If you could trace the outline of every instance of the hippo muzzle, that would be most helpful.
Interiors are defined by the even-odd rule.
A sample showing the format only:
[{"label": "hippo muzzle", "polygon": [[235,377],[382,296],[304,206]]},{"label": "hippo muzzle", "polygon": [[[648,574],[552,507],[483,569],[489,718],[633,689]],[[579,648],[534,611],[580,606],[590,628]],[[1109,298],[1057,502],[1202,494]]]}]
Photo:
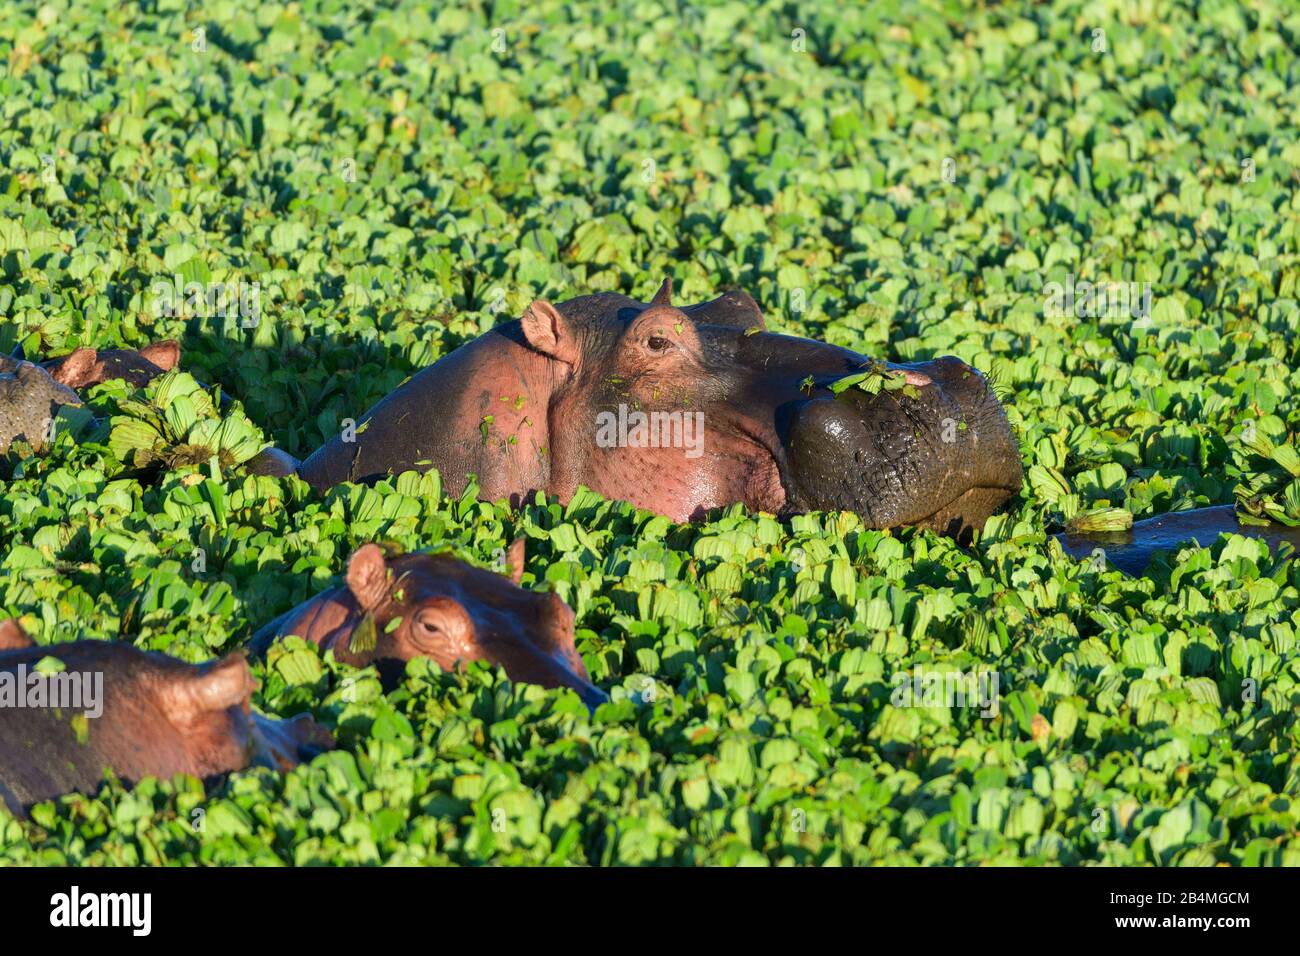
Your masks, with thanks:
[{"label": "hippo muzzle", "polygon": [[1021,488],[1022,468],[1016,440],[1005,414],[983,374],[952,356],[901,367],[921,372],[931,380],[930,385],[870,393],[851,386],[835,396],[827,387],[785,408],[785,465],[783,475],[789,512],[840,509],[860,513],[871,527],[922,526],[967,541],[995,509]]}]

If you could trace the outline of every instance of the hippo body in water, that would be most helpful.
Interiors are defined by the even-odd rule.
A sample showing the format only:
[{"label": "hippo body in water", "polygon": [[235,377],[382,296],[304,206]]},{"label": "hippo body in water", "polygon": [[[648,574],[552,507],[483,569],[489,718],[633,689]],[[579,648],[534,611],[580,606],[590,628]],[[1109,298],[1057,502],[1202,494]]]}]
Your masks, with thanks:
[{"label": "hippo body in water", "polygon": [[80,397],[69,387],[55,380],[48,371],[36,364],[0,355],[0,453],[7,452],[14,441],[25,441],[38,451],[48,443],[51,424],[62,405],[77,406],[82,404]]},{"label": "hippo body in water", "polygon": [[[94,793],[108,769],[128,784],[150,776],[165,779],[182,772],[205,780],[256,764],[284,770],[330,746],[330,736],[305,714],[287,721],[268,718],[251,712],[250,696],[255,685],[246,661],[239,654],[199,666],[116,642],[88,641],[42,646],[34,645],[14,620],[0,621],[0,801],[20,817],[32,805],[68,792]],[[34,669],[44,657],[62,661],[63,671],[45,678]],[[54,701],[56,693],[71,694]]]},{"label": "hippo body in water", "polygon": [[1212,546],[1222,534],[1236,534],[1262,539],[1274,550],[1287,542],[1300,554],[1300,528],[1277,524],[1261,525],[1245,525],[1238,521],[1234,505],[1224,505],[1163,514],[1136,522],[1126,531],[1079,534],[1063,533],[1056,536],[1064,551],[1076,559],[1088,559],[1100,548],[1109,564],[1131,576],[1141,575],[1156,551],[1174,552],[1180,547],[1194,542],[1204,547]]},{"label": "hippo body in water", "polygon": [[[706,303],[678,308],[672,305],[670,280],[648,305],[619,294],[588,295],[557,304],[536,300],[521,319],[497,327],[415,375],[363,415],[353,435],[338,435],[300,463],[273,449],[252,466],[263,473],[297,473],[317,489],[348,481],[370,481],[411,469],[437,468],[453,495],[475,474],[483,499],[519,502],[539,490],[568,501],[580,485],[684,522],[733,503],[780,515],[836,507],[856,511],[874,528],[913,524],[959,534],[982,524],[992,510],[1020,487],[1022,471],[1016,442],[1001,407],[981,374],[955,358],[889,367],[844,348],[769,332],[754,300],[738,290]],[[884,371],[889,386],[874,393],[855,388],[835,394],[830,385],[872,367]]]},{"label": "hippo body in water", "polygon": [[592,708],[609,698],[592,684],[574,643],[574,613],[555,593],[542,594],[519,587],[524,565],[524,538],[519,538],[508,553],[512,577],[477,568],[447,554],[410,554],[387,556],[377,544],[362,545],[349,559],[345,583],[313,598],[264,626],[252,639],[250,652],[261,655],[279,638],[293,633],[333,652],[336,659],[357,667],[375,664],[385,682],[394,682],[412,657],[430,657],[445,671],[469,661],[484,660],[504,667],[511,680],[572,689]]}]

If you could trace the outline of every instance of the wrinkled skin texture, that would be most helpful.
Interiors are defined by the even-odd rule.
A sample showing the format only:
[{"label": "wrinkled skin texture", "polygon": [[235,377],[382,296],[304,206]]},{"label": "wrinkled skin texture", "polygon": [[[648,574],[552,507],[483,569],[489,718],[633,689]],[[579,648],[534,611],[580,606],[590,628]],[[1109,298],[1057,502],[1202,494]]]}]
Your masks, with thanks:
[{"label": "wrinkled skin texture", "polygon": [[[462,491],[469,474],[477,475],[482,498],[517,503],[539,489],[567,501],[580,485],[682,521],[734,503],[777,514],[832,508],[853,509],[875,528],[918,523],[959,535],[982,524],[989,513],[1021,486],[1020,456],[1005,415],[981,374],[953,358],[892,367],[913,392],[870,395],[852,388],[836,399],[828,385],[865,367],[867,357],[833,345],[768,333],[757,305],[744,292],[731,292],[711,302],[680,308],[671,305],[671,285],[667,282],[649,305],[614,293],[585,296],[555,305],[538,299],[519,321],[501,325],[414,376],[362,416],[354,442],[336,437],[297,466],[302,477],[318,489],[344,481],[371,481],[409,469],[438,468],[452,494]],[[621,411],[684,416],[677,432],[628,429],[626,441],[602,442],[602,424]],[[284,453],[271,453],[255,467],[272,473],[293,467]],[[696,412],[703,415],[703,440],[692,448],[683,429]],[[960,427],[945,441],[946,422]]]},{"label": "wrinkled skin texture", "polygon": [[113,379],[122,379],[134,387],[143,387],[158,376],[174,368],[179,364],[180,346],[175,340],[164,340],[137,350],[118,349],[104,350],[82,347],[67,355],[40,363],[55,380],[74,389],[81,389]]},{"label": "wrinkled skin texture", "polygon": [[[525,557],[522,537],[513,544],[508,557],[512,578],[472,566],[449,555],[407,554],[388,558],[376,544],[362,545],[349,560],[345,585],[324,592],[267,625],[252,638],[251,651],[261,655],[278,637],[295,634],[334,652],[336,659],[358,667],[375,663],[386,683],[398,680],[408,660],[426,656],[448,671],[463,663],[482,659],[503,667],[513,681],[573,689],[592,708],[608,698],[592,684],[574,644],[574,613],[557,595],[536,593],[519,587]],[[353,637],[366,614],[374,621],[374,648],[355,648]]]},{"label": "wrinkled skin texture", "polygon": [[909,390],[883,391],[875,396],[851,387],[836,397],[821,397],[798,405],[791,411],[788,444],[793,489],[790,502],[796,510],[837,508],[859,512],[875,528],[917,524],[959,538],[978,525],[1019,485],[1021,472],[1015,436],[981,373],[955,358],[946,357],[919,365],[934,384],[909,394]]},{"label": "wrinkled skin texture", "polygon": [[12,619],[0,623],[0,671],[15,672],[21,663],[29,670],[46,655],[63,661],[66,673],[102,673],[102,716],[86,719],[84,737],[79,740],[73,711],[42,707],[0,707],[0,796],[13,814],[22,816],[31,805],[71,792],[94,793],[108,769],[129,785],[145,777],[168,778],[180,772],[205,780],[255,764],[285,770],[333,745],[328,734],[307,715],[279,721],[251,712],[250,697],[255,685],[246,661],[239,654],[199,666],[125,645],[95,640],[35,647]]},{"label": "wrinkled skin texture", "polygon": [[0,355],[0,453],[6,452],[15,440],[25,441],[38,451],[44,448],[52,419],[57,415],[59,406],[83,404],[76,392],[55,380],[46,370],[35,364]]}]

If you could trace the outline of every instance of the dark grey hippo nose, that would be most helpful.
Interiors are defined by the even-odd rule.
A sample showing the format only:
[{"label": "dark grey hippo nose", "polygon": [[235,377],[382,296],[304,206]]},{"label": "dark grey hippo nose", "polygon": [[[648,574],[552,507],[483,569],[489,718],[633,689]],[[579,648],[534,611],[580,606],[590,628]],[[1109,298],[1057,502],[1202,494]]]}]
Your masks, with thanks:
[{"label": "dark grey hippo nose", "polygon": [[929,377],[930,385],[871,393],[851,387],[836,396],[829,393],[800,402],[792,411],[787,432],[789,506],[799,510],[847,509],[862,514],[873,527],[921,525],[964,538],[1020,486],[1022,473],[1018,449],[1005,415],[983,375],[959,359],[950,356],[905,367]]}]

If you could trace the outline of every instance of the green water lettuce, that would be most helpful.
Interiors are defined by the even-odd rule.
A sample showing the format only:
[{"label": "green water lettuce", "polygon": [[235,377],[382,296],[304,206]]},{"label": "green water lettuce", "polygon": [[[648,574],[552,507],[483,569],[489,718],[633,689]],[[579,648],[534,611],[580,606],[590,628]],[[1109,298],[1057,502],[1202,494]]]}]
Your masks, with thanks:
[{"label": "green water lettuce", "polygon": [[[725,2],[676,8],[637,3],[343,4],[15,2],[0,25],[0,350],[42,356],[179,338],[182,372],[139,392],[103,384],[84,397],[103,427],[61,431],[43,456],[14,456],[0,472],[0,607],[40,640],[120,639],[197,662],[242,647],[256,628],[334,583],[361,541],[450,550],[488,569],[518,535],[529,539],[524,587],[555,591],[575,609],[578,652],[611,701],[591,713],[572,692],[517,685],[483,664],[452,674],[415,661],[394,688],[291,640],[256,665],[258,710],[283,717],[308,710],[335,732],[340,748],[288,773],[245,770],[209,789],[184,777],[47,802],[22,824],[0,812],[0,862],[17,864],[1062,865],[1300,864],[1300,572],[1294,559],[1241,536],[1170,550],[1136,579],[1059,549],[1055,531],[1110,529],[1174,509],[1236,502],[1242,516],[1294,521],[1300,378],[1298,13],[1292,4],[1162,3],[1156,15],[1058,2],[963,5]],[[758,299],[771,330],[825,340],[895,364],[954,354],[987,374],[1013,422],[1027,470],[1025,487],[966,550],[929,532],[868,530],[854,514],[762,515],[731,507],[684,526],[584,491],[564,505],[540,496],[515,507],[445,494],[439,475],[411,473],[316,494],[300,479],[251,476],[237,467],[267,441],[301,458],[421,368],[543,298],[615,290],[647,301],[668,274],[684,303],[739,285]],[[893,388],[901,381],[875,367],[844,387]]]}]

